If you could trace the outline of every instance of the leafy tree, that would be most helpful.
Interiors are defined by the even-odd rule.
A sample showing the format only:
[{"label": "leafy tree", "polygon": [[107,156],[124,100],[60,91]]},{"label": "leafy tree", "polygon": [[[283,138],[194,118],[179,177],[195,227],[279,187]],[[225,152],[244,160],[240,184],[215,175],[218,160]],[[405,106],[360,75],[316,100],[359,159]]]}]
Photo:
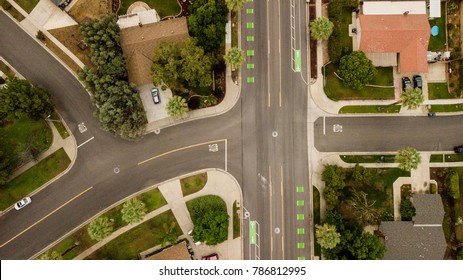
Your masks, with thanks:
[{"label": "leafy tree", "polygon": [[123,206],[121,210],[122,216],[122,220],[129,224],[130,224],[142,221],[145,215],[147,210],[144,203],[136,198],[132,198],[134,199],[129,200],[123,204]]},{"label": "leafy tree", "polygon": [[340,243],[332,249],[325,249],[323,253],[327,259],[340,259],[353,260],[358,259],[365,260],[369,259],[373,260],[380,259],[384,257],[385,250],[384,246],[379,238],[369,233],[364,233],[361,227],[354,222],[343,218],[339,212],[333,211],[327,211],[326,216],[326,222],[331,225],[335,225],[340,235]]},{"label": "leafy tree", "polygon": [[186,116],[188,112],[188,107],[187,103],[185,99],[179,96],[174,96],[167,102],[166,107],[166,109],[169,115],[172,117],[180,119]]},{"label": "leafy tree", "polygon": [[316,228],[316,235],[317,241],[323,249],[331,249],[335,247],[336,247],[336,245],[340,243],[340,235],[336,230],[336,226],[328,224],[324,224],[321,226],[317,225]]},{"label": "leafy tree", "polygon": [[379,220],[381,216],[381,212],[377,209],[376,210],[375,205],[376,201],[372,201],[368,200],[366,192],[354,190],[353,188],[352,196],[347,202],[352,211],[357,218],[358,222],[363,225],[372,224],[378,224]]},{"label": "leafy tree", "polygon": [[459,199],[460,198],[459,181],[459,176],[457,172],[455,171],[451,171],[448,176],[448,178],[446,184],[447,194],[453,198],[455,199]]},{"label": "leafy tree", "polygon": [[56,251],[47,251],[45,254],[41,255],[39,259],[42,260],[62,260],[63,258],[60,253],[59,253]]},{"label": "leafy tree", "polygon": [[359,182],[368,183],[370,182],[373,176],[373,172],[372,169],[361,166],[357,163],[354,167],[353,169],[352,176],[355,182]]},{"label": "leafy tree", "polygon": [[153,63],[151,68],[153,77],[153,85],[160,86],[164,91],[167,87],[175,91],[188,92],[185,86],[192,87],[206,87],[212,85],[212,66],[215,60],[209,55],[204,54],[204,50],[200,47],[196,45],[196,39],[190,38],[182,42],[161,43],[159,48],[155,52],[153,56]]},{"label": "leafy tree", "polygon": [[401,217],[403,221],[411,221],[412,219],[416,214],[416,210],[413,204],[409,198],[405,198],[407,199],[402,199],[400,205],[400,211]]},{"label": "leafy tree", "polygon": [[87,228],[87,231],[91,239],[95,240],[96,241],[100,241],[111,234],[113,230],[113,225],[111,221],[106,217],[102,216],[90,222],[90,223]]},{"label": "leafy tree", "polygon": [[194,229],[192,235],[193,239],[203,242],[210,246],[219,244],[223,242],[228,239],[228,231],[229,217],[227,212],[221,211],[209,211],[204,215],[197,218],[194,224]]},{"label": "leafy tree", "polygon": [[0,118],[16,119],[26,115],[35,120],[44,118],[53,112],[53,106],[51,102],[49,93],[45,90],[39,87],[34,86],[28,81],[15,78],[7,82],[8,87],[0,89]]},{"label": "leafy tree", "polygon": [[245,58],[244,51],[236,47],[231,47],[233,48],[230,48],[226,55],[225,54],[224,59],[227,65],[231,66],[231,69],[234,70],[239,69],[244,62],[245,62]]},{"label": "leafy tree", "polygon": [[228,9],[223,0],[196,0],[188,7],[191,13],[188,19],[188,26],[190,35],[198,40],[198,44],[203,47],[206,52],[212,52],[217,51],[224,46],[225,36],[226,31],[225,26],[227,21]]},{"label": "leafy tree", "polygon": [[404,92],[401,93],[400,101],[403,105],[409,109],[415,109],[419,107],[424,100],[424,97],[420,88],[406,88]]},{"label": "leafy tree", "polygon": [[90,46],[91,58],[92,62],[98,67],[94,68],[85,68],[79,73],[79,77],[84,83],[87,89],[92,92],[92,100],[97,107],[96,115],[98,116],[101,128],[127,139],[137,138],[143,135],[147,121],[143,106],[140,98],[135,87],[127,83],[127,69],[120,43],[120,30],[118,25],[116,16],[114,14],[105,16],[99,20],[82,24],[81,29],[85,42]]},{"label": "leafy tree", "polygon": [[457,249],[456,258],[456,260],[463,260],[463,247],[461,247]]},{"label": "leafy tree", "polygon": [[16,167],[19,162],[18,156],[15,151],[14,149],[9,149],[4,145],[0,141],[0,186],[6,184],[8,181],[10,175],[12,174]]},{"label": "leafy tree", "polygon": [[373,64],[371,60],[367,58],[364,52],[360,51],[353,51],[352,53],[341,58],[338,71],[343,80],[343,84],[347,87],[359,90],[363,88],[366,84],[373,80],[377,73],[377,71]]},{"label": "leafy tree", "polygon": [[325,181],[325,187],[323,192],[323,196],[326,202],[326,206],[328,210],[333,210],[340,203],[339,198],[340,192],[345,186],[345,182],[346,176],[344,171],[342,167],[335,165],[325,165],[324,169],[322,173],[322,180]]},{"label": "leafy tree", "polygon": [[410,171],[413,169],[417,169],[419,164],[421,163],[421,157],[417,150],[411,147],[406,147],[408,148],[403,148],[399,150],[397,156],[396,154],[395,161],[399,164],[399,168],[405,171]]},{"label": "leafy tree", "polygon": [[362,234],[360,238],[356,238],[354,243],[350,246],[350,250],[355,259],[362,260],[380,260],[384,258],[384,254],[386,250],[380,239],[380,238],[367,232]]},{"label": "leafy tree", "polygon": [[227,6],[230,11],[237,12],[243,8],[243,5],[246,0],[225,0],[225,2]]},{"label": "leafy tree", "polygon": [[310,23],[310,31],[311,37],[317,40],[326,40],[329,38],[333,31],[334,25],[328,18],[324,17],[318,17]]}]

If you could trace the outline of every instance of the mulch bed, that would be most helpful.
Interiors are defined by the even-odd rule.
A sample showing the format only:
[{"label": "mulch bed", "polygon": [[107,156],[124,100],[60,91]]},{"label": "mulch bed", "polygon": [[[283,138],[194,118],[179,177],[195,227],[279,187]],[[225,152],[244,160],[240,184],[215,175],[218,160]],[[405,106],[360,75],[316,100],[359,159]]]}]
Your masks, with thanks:
[{"label": "mulch bed", "polygon": [[[315,40],[310,37],[310,64],[311,78],[316,80],[317,76],[317,40]],[[316,9],[315,5],[310,5],[309,8],[309,22],[315,20],[316,16]]]},{"label": "mulch bed", "polygon": [[180,5],[182,9],[181,14],[180,13],[179,17],[188,16],[190,14],[188,8],[188,7],[192,2],[192,0],[177,0]]}]

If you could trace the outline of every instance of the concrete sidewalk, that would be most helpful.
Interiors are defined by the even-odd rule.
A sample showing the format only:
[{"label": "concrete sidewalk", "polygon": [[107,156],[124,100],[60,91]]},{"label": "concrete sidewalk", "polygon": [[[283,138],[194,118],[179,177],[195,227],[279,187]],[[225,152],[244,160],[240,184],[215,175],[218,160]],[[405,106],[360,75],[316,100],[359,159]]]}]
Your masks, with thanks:
[{"label": "concrete sidewalk", "polygon": [[[180,179],[174,179],[152,187],[149,189],[158,187],[168,204],[148,214],[144,217],[142,222],[126,226],[119,229],[103,240],[86,250],[74,259],[82,260],[109,242],[138,225],[166,211],[171,210],[183,232],[179,239],[187,238],[193,250],[198,257],[215,253],[219,254],[219,259],[232,260],[239,260],[243,259],[242,236],[233,240],[233,204],[236,200],[238,207],[241,203],[242,199],[242,194],[241,189],[237,181],[229,174],[223,170],[215,169],[207,169],[209,170],[196,172],[195,174],[207,172],[207,182],[203,189],[193,194],[184,197],[181,190]],[[229,223],[229,227],[228,240],[216,246],[199,245],[195,245],[188,234],[189,230],[193,229],[193,224],[188,210],[186,206],[186,202],[204,195],[216,195],[221,197],[226,202],[228,214],[230,218]],[[140,253],[144,256],[160,249],[160,245]],[[94,217],[104,214],[104,210],[98,214]],[[194,174],[189,174],[184,177],[190,176]],[[146,188],[143,192],[149,191]],[[141,192],[133,195],[134,196],[140,194]]]}]

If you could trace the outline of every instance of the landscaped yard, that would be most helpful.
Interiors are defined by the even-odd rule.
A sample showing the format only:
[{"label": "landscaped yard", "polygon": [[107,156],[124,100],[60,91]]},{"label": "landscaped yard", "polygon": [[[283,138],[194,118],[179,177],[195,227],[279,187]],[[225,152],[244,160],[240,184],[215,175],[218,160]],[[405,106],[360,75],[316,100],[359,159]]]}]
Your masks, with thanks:
[{"label": "landscaped yard", "polygon": [[70,9],[69,14],[73,19],[79,23],[82,23],[86,21],[97,20],[107,14],[111,13],[111,7],[108,3],[108,0],[80,0]]},{"label": "landscaped yard", "polygon": [[70,164],[70,160],[63,148],[62,148],[57,151],[9,182],[0,188],[0,210],[4,210],[22,198],[35,190],[56,176],[67,168]]},{"label": "landscaped yard", "polygon": [[[178,0],[146,0],[142,2],[144,2],[157,11],[161,19],[165,17],[178,15],[181,11],[181,8],[177,1]],[[121,0],[121,6],[119,9],[118,14],[121,15],[126,14],[127,12],[128,7],[135,2],[139,1],[137,0]]]},{"label": "landscaped yard", "polygon": [[180,180],[183,196],[186,196],[194,193],[201,190],[205,185],[207,182],[207,173],[205,172],[203,173],[202,173],[187,177]]},{"label": "landscaped yard", "polygon": [[447,83],[428,83],[428,97],[430,100],[437,99],[451,99],[456,98],[453,96],[449,93]]},{"label": "landscaped yard", "polygon": [[[65,259],[73,259],[90,247],[97,243],[97,241],[91,239],[87,232],[87,225],[85,225],[53,247],[53,248],[48,251],[56,251],[61,254],[66,253],[63,257]],[[140,200],[145,204],[148,213],[157,209],[167,204],[167,203],[158,188],[142,193],[136,197]],[[113,223],[113,232],[128,224],[122,220],[121,210],[123,203],[105,212],[103,215],[109,218]],[[72,249],[67,252],[65,251],[72,247]],[[72,246],[76,244],[77,242],[78,246]]]},{"label": "landscaped yard", "polygon": [[441,2],[441,17],[430,20],[429,21],[430,27],[436,26],[439,28],[439,32],[437,36],[430,36],[428,50],[433,52],[446,51],[446,31],[445,20],[446,14],[445,16],[446,9],[445,2]]},{"label": "landscaped yard", "polygon": [[401,108],[401,105],[386,106],[380,105],[354,105],[350,106],[346,106],[342,107],[339,111],[340,114],[346,114],[365,113],[399,113]]},{"label": "landscaped yard", "polygon": [[[333,64],[329,64],[324,71],[326,74],[325,92],[328,97],[333,100],[357,100],[380,99],[394,99],[394,87],[382,88],[365,86],[362,90],[355,90],[344,86],[342,82],[334,73],[338,67]],[[381,86],[393,86],[393,81],[392,68],[377,67],[378,73],[374,79],[370,84]]]},{"label": "landscaped yard", "polygon": [[458,112],[463,111],[463,104],[448,104],[446,105],[431,105],[431,107],[429,110],[429,111],[434,112]]},{"label": "landscaped yard", "polygon": [[162,236],[164,234],[164,224],[170,225],[173,222],[175,222],[175,227],[172,233],[179,237],[182,233],[182,231],[178,225],[173,213],[169,210],[145,222],[117,237],[90,255],[87,259],[98,260],[103,260],[107,259],[116,260],[130,260],[137,259],[139,253],[157,245],[161,245]]},{"label": "landscaped yard", "polygon": [[28,13],[30,13],[38,3],[41,0],[13,0],[17,3]]},{"label": "landscaped yard", "polygon": [[86,47],[83,51],[79,46],[79,43],[85,39],[80,31],[79,25],[72,25],[74,26],[69,26],[61,28],[49,30],[50,33],[67,48],[89,68],[95,67],[94,66],[90,59],[90,47]]}]

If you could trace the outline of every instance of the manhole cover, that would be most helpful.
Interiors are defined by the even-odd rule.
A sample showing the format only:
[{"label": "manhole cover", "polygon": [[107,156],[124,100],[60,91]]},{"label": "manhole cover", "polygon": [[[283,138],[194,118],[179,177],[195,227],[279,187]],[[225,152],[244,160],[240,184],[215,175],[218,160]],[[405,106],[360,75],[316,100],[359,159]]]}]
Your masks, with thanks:
[{"label": "manhole cover", "polygon": [[161,130],[162,129],[158,128],[154,130],[155,135],[156,134],[160,134]]},{"label": "manhole cover", "polygon": [[114,173],[118,174],[120,172],[120,168],[119,167],[115,167],[114,169]]},{"label": "manhole cover", "polygon": [[272,135],[275,139],[278,135],[278,132],[274,131],[273,130]]},{"label": "manhole cover", "polygon": [[277,234],[281,233],[280,232],[280,227],[279,229],[278,227],[274,229],[274,233]]}]

